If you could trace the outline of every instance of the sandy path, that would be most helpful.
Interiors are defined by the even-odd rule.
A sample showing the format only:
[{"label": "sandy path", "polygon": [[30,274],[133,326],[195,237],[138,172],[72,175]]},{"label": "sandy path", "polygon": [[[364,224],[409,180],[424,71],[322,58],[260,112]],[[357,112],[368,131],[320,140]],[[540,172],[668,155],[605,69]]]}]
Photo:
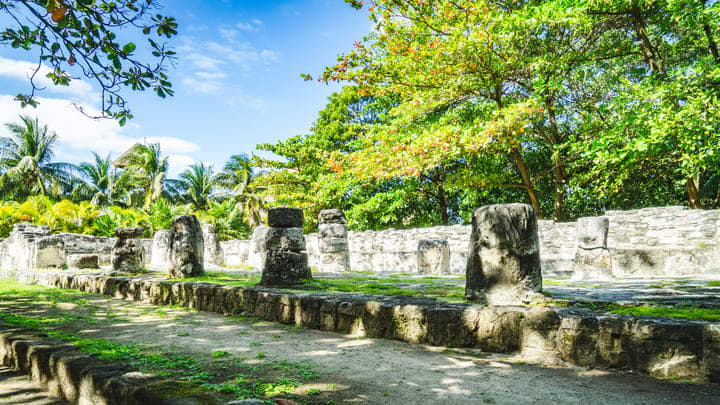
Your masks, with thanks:
[{"label": "sandy path", "polygon": [[[328,403],[398,404],[477,404],[484,403],[507,404],[677,404],[681,403],[720,404],[720,385],[694,385],[658,380],[640,375],[563,366],[547,367],[524,363],[519,356],[492,355],[470,350],[453,350],[380,339],[358,338],[255,320],[231,320],[219,314],[164,308],[103,297],[87,296],[87,302],[80,306],[70,303],[58,303],[54,306],[21,305],[7,300],[0,302],[0,312],[11,311],[29,316],[41,316],[44,310],[80,312],[92,309],[97,319],[104,319],[108,313],[125,319],[83,325],[78,331],[87,336],[122,343],[140,343],[158,345],[162,348],[189,355],[199,360],[213,362],[212,351],[226,350],[237,360],[249,365],[266,362],[312,362],[320,378],[303,385],[302,390],[316,389],[322,391],[314,399],[333,400]],[[262,352],[265,357],[258,359],[257,352]]]},{"label": "sandy path", "polygon": [[26,375],[16,372],[4,367],[0,367],[0,404],[16,404],[39,405],[68,405],[68,402],[63,401],[50,397],[39,385],[32,382]]}]

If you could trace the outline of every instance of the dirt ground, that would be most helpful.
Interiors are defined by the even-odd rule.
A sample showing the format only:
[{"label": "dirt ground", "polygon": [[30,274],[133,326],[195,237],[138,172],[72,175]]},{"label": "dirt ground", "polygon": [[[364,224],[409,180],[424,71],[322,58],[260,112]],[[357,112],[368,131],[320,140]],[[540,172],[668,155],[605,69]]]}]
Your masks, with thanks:
[{"label": "dirt ground", "polygon": [[68,405],[69,403],[59,400],[48,395],[39,385],[32,382],[28,376],[4,367],[0,367],[0,404],[52,405]]},{"label": "dirt ground", "polygon": [[[112,342],[150,345],[159,351],[181,353],[197,359],[209,373],[237,373],[237,366],[250,378],[260,378],[287,365],[300,365],[312,371],[313,378],[306,380],[292,392],[290,398],[302,403],[325,404],[472,404],[720,404],[720,386],[716,384],[700,385],[660,380],[626,371],[622,372],[554,365],[529,364],[523,357],[483,353],[479,351],[412,345],[396,341],[353,337],[239,317],[231,318],[216,314],[161,307],[91,295],[77,296],[68,301],[38,302],[7,295],[0,297],[0,312],[40,318],[54,314],[78,314],[81,320],[61,326],[84,337],[104,339]],[[0,400],[7,390],[0,385]],[[43,404],[52,402],[25,402]]]}]

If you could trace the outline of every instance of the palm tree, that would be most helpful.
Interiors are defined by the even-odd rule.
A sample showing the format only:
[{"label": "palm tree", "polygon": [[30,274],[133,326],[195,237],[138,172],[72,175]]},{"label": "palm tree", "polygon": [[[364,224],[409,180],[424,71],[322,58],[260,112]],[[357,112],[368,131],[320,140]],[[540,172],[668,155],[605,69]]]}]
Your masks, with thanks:
[{"label": "palm tree", "polygon": [[223,170],[217,175],[217,181],[218,185],[228,190],[232,193],[238,194],[242,194],[247,186],[250,184],[253,178],[253,169],[251,160],[246,154],[241,154],[239,155],[232,155],[224,166]]},{"label": "palm tree", "polygon": [[254,227],[262,224],[262,217],[264,214],[264,199],[261,193],[264,189],[263,187],[254,186],[253,181],[256,177],[253,168],[251,160],[248,156],[244,154],[232,155],[222,170],[216,177],[218,185],[226,190],[226,194],[242,204],[249,224]]},{"label": "palm tree", "polygon": [[199,210],[206,209],[216,182],[213,172],[212,165],[207,166],[203,163],[191,165],[179,175],[181,181],[184,189],[186,190],[185,195],[188,200],[192,203],[195,208]]},{"label": "palm tree", "polygon": [[164,195],[168,195],[168,186],[175,181],[166,179],[168,168],[168,157],[162,157],[160,145],[156,144],[142,145],[138,144],[132,154],[127,157],[127,166],[122,176],[129,176],[129,182],[142,191],[143,195],[143,208],[147,209],[153,201],[160,199]]},{"label": "palm tree", "polygon": [[33,119],[27,116],[20,116],[21,123],[5,123],[10,133],[10,137],[1,137],[0,142],[0,188],[5,196],[13,196],[16,200],[37,194],[56,197],[64,193],[73,182],[75,167],[70,163],[53,162],[54,154],[53,150],[57,141],[57,134],[48,130],[47,124],[41,126],[37,118]]},{"label": "palm tree", "polygon": [[84,162],[79,165],[78,169],[87,180],[79,184],[73,191],[73,195],[85,200],[91,200],[92,204],[97,205],[113,205],[116,198],[122,190],[123,180],[128,178],[121,179],[117,169],[113,168],[109,154],[103,157],[92,151],[94,162]]}]

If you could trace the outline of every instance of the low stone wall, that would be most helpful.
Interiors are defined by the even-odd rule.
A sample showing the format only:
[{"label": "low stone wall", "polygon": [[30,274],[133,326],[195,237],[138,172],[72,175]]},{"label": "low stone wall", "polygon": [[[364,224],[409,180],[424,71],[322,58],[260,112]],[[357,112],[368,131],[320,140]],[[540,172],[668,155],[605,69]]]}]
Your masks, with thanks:
[{"label": "low stone wall", "polygon": [[[607,269],[608,277],[622,278],[631,277],[716,276],[720,275],[720,210],[689,210],[682,207],[658,207],[624,211],[608,211],[609,227],[607,237],[607,248],[611,268]],[[417,252],[420,239],[447,239],[450,249],[450,272],[458,274],[465,273],[470,232],[470,225],[455,225],[403,230],[349,232],[350,269],[358,271],[417,273]],[[575,272],[575,261],[578,247],[576,222],[558,223],[548,220],[538,220],[543,275],[547,277],[570,276]],[[306,235],[310,265],[317,268],[318,250],[317,234]]]},{"label": "low stone wall", "polygon": [[78,404],[111,405],[167,404],[216,404],[212,398],[203,394],[188,395],[174,394],[185,391],[181,387],[187,383],[164,381],[155,375],[138,372],[127,367],[101,361],[94,356],[83,352],[73,346],[30,330],[15,327],[0,323],[0,364],[29,375],[35,381],[54,396]]},{"label": "low stone wall", "polygon": [[226,266],[239,266],[248,264],[248,260],[250,245],[250,240],[231,240],[229,241],[220,241],[220,248],[223,255],[223,259]]},{"label": "low stone wall", "polygon": [[[393,229],[381,231],[348,232],[351,271],[359,271],[417,273],[418,247],[421,240],[432,239],[447,240],[450,250],[450,274],[464,274],[466,269],[471,227],[470,225],[454,225],[400,230]],[[538,223],[541,242],[541,257],[543,273],[547,275],[566,274],[572,271],[576,247],[575,223],[557,223],[547,220],[542,220]],[[320,253],[318,247],[318,233],[306,234],[306,242],[310,266],[317,268]]]},{"label": "low stone wall", "polygon": [[[15,269],[28,270],[51,267],[60,268],[65,265],[67,255],[84,254],[97,254],[101,265],[109,265],[111,251],[117,240],[116,238],[67,233],[52,234],[47,226],[38,226],[27,224],[16,224],[9,238],[0,241],[0,269],[11,270]],[[139,239],[145,253],[145,264],[149,265],[152,253],[152,239]]]},{"label": "low stone wall", "polygon": [[557,358],[581,366],[637,369],[655,376],[720,382],[720,323],[647,317],[640,318],[594,312],[586,309],[534,307],[484,306],[446,303],[432,299],[354,294],[299,294],[258,287],[241,287],[192,282],[170,282],[163,279],[118,277],[102,275],[77,275],[66,272],[0,272],[0,276],[14,276],[24,282],[32,282],[51,287],[72,289],[161,305],[179,305],[200,310],[229,314],[248,314],[268,320],[328,331],[443,346],[479,348],[487,352],[510,353],[519,351],[531,358],[546,359]]}]

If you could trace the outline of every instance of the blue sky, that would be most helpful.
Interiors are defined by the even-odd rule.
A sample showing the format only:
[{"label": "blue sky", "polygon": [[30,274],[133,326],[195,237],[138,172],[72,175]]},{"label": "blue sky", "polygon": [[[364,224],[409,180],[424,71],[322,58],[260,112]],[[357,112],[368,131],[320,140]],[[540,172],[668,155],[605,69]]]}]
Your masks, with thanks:
[{"label": "blue sky", "polygon": [[[71,101],[97,107],[99,96],[96,86],[89,80],[75,81],[70,87],[54,88],[50,86],[40,94],[41,107],[21,110],[11,97],[30,88],[26,78],[30,63],[36,63],[37,55],[0,46],[0,123],[15,120],[19,113],[36,115],[60,136],[57,160],[75,163],[90,160],[90,151],[109,152],[116,156],[137,140],[159,141],[165,153],[171,157],[171,177],[193,162],[207,162],[219,169],[230,154],[245,153],[252,154],[259,143],[272,142],[306,132],[331,93],[340,88],[301,80],[300,73],[320,73],[325,66],[333,64],[338,54],[350,49],[353,43],[369,32],[371,25],[365,13],[353,9],[340,0],[280,1],[187,0],[181,1],[159,0],[165,14],[174,16],[179,22],[179,34],[172,42],[179,56],[176,67],[168,72],[176,93],[174,97],[163,100],[150,93],[125,92],[135,117],[123,129],[111,120],[93,121],[77,113],[70,105]],[[0,130],[0,137],[6,134],[4,125]],[[0,25],[8,21],[0,15]]]}]

